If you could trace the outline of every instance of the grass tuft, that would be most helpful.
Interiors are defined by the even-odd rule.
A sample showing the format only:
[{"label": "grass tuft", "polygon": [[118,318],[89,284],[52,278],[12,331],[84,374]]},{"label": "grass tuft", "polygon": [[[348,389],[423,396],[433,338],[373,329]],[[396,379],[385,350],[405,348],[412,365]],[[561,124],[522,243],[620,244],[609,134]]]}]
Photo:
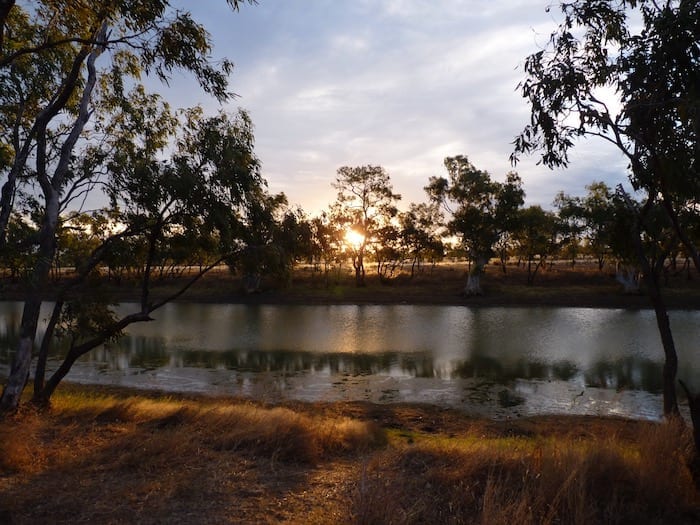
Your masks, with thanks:
[{"label": "grass tuft", "polygon": [[[512,446],[513,439],[486,439],[481,442],[450,447],[426,439],[416,445],[389,450],[377,456],[362,474],[355,493],[352,516],[357,523],[402,523],[575,524],[606,523],[691,522],[698,517],[698,495],[687,468],[688,434],[678,423],[647,425],[648,430],[633,444],[609,438],[584,439],[569,437],[545,440],[537,439],[524,446]],[[503,441],[512,445],[504,448]]]},{"label": "grass tuft", "polygon": [[0,422],[0,520],[16,523],[241,523],[464,523],[495,524],[696,523],[700,521],[700,499],[687,466],[692,444],[688,429],[678,422],[657,423],[599,418],[536,418],[501,422],[471,419],[453,411],[437,411],[432,407],[329,403],[269,407],[251,402],[221,398],[165,398],[158,395],[72,386],[57,393],[51,409],[45,412],[26,411]]}]

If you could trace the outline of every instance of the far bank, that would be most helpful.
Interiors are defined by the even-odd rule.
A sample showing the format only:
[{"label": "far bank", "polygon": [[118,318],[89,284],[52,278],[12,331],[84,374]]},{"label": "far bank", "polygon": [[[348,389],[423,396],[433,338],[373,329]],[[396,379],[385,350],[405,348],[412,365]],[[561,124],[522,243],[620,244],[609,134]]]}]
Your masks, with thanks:
[{"label": "far bank", "polygon": [[[527,271],[524,266],[508,265],[504,272],[500,265],[490,264],[482,278],[483,296],[466,296],[463,292],[468,270],[467,263],[443,263],[423,267],[411,277],[406,273],[400,273],[395,279],[382,280],[368,268],[365,287],[355,287],[351,268],[345,267],[327,272],[305,265],[298,265],[286,280],[262,278],[258,290],[245,292],[241,277],[223,268],[213,269],[176,300],[187,302],[249,304],[414,304],[489,306],[543,306],[648,309],[651,305],[642,287],[634,293],[625,292],[622,285],[616,281],[614,269],[597,270],[593,264],[579,264],[572,267],[568,262],[560,261],[539,271],[532,285],[527,285]],[[662,282],[666,305],[672,309],[700,309],[700,279],[686,271],[669,271]],[[104,274],[89,283],[83,290],[92,293],[96,298],[116,302],[132,302],[141,300],[141,290],[128,278],[115,278]],[[166,296],[187,281],[191,274],[185,271],[180,275],[154,279],[152,297]],[[23,300],[24,289],[23,282],[0,279],[0,300]],[[46,300],[51,300],[64,280],[70,278],[71,272],[65,271],[51,282],[45,291]]]}]

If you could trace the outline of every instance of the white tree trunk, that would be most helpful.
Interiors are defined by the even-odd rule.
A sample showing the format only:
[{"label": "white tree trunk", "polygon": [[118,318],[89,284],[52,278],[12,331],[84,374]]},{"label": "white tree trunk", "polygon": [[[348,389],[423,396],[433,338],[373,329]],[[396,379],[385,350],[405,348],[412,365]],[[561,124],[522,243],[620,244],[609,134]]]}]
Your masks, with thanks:
[{"label": "white tree trunk", "polygon": [[468,296],[481,295],[483,294],[480,284],[480,274],[476,274],[470,273],[467,280],[467,283],[464,289],[464,293]]},{"label": "white tree trunk", "polygon": [[28,379],[32,357],[33,338],[29,337],[22,337],[18,345],[15,359],[13,360],[12,367],[0,400],[0,411],[11,410],[16,409],[19,404],[21,396]]},{"label": "white tree trunk", "polygon": [[464,294],[468,296],[483,295],[480,283],[480,278],[483,272],[483,270],[488,260],[484,258],[477,258],[470,272],[469,272],[466,285],[464,289]]},{"label": "white tree trunk", "polygon": [[618,264],[616,271],[616,279],[623,287],[624,293],[631,294],[635,294],[640,292],[640,280],[639,272],[634,269],[630,269]]}]

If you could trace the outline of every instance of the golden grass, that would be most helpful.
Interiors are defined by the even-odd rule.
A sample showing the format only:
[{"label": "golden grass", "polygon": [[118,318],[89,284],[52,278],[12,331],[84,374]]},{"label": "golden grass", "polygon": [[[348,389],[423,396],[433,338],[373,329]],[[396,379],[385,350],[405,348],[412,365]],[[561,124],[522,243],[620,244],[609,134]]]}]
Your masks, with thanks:
[{"label": "golden grass", "polygon": [[689,440],[688,432],[677,424],[650,424],[633,444],[614,436],[583,439],[575,436],[512,438],[489,438],[479,441],[459,440],[459,444],[451,445],[444,440],[416,439],[412,445],[403,445],[377,454],[365,469],[354,498],[354,518],[357,523],[393,523],[576,524],[605,523],[692,523],[700,517],[698,495],[687,467]]},{"label": "golden grass", "polygon": [[25,412],[0,422],[0,523],[185,523],[472,523],[487,524],[574,523],[695,523],[700,517],[700,498],[686,466],[691,446],[687,429],[677,425],[592,418],[549,418],[504,422],[471,419],[457,413],[428,407],[384,406],[365,404],[301,404],[272,407],[235,399],[171,397],[125,391],[107,392],[84,387],[69,386],[58,391],[50,412]]}]

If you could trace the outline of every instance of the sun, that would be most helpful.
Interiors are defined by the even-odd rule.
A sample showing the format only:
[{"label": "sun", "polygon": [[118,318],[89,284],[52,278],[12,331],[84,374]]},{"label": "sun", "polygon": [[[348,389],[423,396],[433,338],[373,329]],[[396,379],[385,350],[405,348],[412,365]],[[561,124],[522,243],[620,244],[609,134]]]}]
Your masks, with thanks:
[{"label": "sun", "polygon": [[354,229],[348,229],[345,234],[345,240],[352,248],[357,249],[362,245],[366,237],[361,233]]}]

